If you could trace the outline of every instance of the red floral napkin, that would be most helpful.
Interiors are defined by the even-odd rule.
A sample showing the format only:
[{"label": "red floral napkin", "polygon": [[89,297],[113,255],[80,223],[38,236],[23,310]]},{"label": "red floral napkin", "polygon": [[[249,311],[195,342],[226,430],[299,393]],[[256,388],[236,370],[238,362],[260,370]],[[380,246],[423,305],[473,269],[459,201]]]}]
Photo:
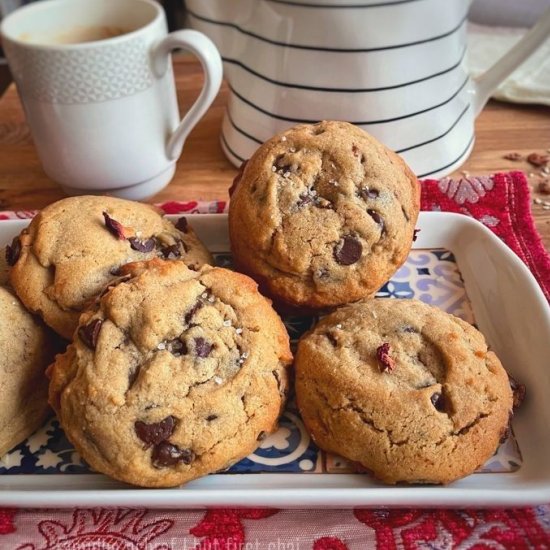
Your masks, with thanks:
[{"label": "red floral napkin", "polygon": [[[475,510],[409,510],[303,510],[221,509],[181,511],[147,510],[147,492],[143,491],[139,509],[89,509],[53,510],[0,509],[0,549],[37,550],[55,549],[80,550],[263,550],[363,550],[367,548],[392,549],[550,549],[550,504],[518,509]],[[529,188],[524,175],[519,171],[491,176],[423,181],[422,209],[451,211],[470,215],[481,221],[508,244],[533,272],[546,296],[550,301],[550,259],[535,229],[530,210]],[[168,213],[223,212],[227,205],[222,201],[208,202],[169,202],[160,206]],[[1,212],[0,219],[29,218],[34,212]]]}]

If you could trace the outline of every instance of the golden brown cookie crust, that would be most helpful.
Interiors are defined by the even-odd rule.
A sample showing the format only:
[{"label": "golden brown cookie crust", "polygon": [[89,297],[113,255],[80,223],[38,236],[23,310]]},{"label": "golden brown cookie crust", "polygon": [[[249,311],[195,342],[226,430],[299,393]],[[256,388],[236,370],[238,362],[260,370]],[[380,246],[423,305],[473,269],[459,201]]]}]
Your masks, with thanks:
[{"label": "golden brown cookie crust", "polygon": [[131,278],[118,284],[101,298],[98,311],[83,314],[74,342],[51,368],[50,400],[70,441],[93,468],[117,479],[142,486],[175,486],[196,478],[228,467],[254,450],[263,437],[274,430],[285,400],[288,366],[292,359],[286,330],[267,300],[257,292],[256,284],[246,276],[223,269],[205,266],[199,271],[190,270],[183,263],[154,260],[125,266],[122,271]]},{"label": "golden brown cookie crust", "polygon": [[[78,323],[79,316],[90,300],[115,278],[116,271],[120,266],[132,261],[148,260],[159,255],[182,260],[197,267],[212,261],[211,256],[188,225],[181,232],[163,217],[158,209],[150,205],[109,197],[89,196],[67,198],[48,206],[37,215],[14,243],[20,249],[10,273],[10,282],[27,308],[43,317],[44,321],[65,338],[70,339]],[[120,223],[120,235],[115,231]],[[114,223],[104,216],[104,211]]]},{"label": "golden brown cookie crust", "polygon": [[[362,465],[385,483],[448,483],[471,473],[493,455],[507,426],[512,409],[512,394],[507,374],[495,354],[488,350],[483,335],[472,326],[458,318],[416,300],[374,299],[344,307],[321,320],[299,343],[295,361],[297,398],[302,417],[317,444],[325,450],[339,454]],[[384,355],[384,344],[390,344]]]},{"label": "golden brown cookie crust", "polygon": [[273,298],[295,306],[319,308],[352,302],[374,294],[391,276],[405,260],[411,246],[420,203],[420,189],[417,179],[401,158],[359,128],[344,122],[325,121],[315,125],[299,125],[276,136],[260,147],[244,167],[242,176],[232,195],[229,210],[229,229],[233,256],[240,269],[254,277]]},{"label": "golden brown cookie crust", "polygon": [[45,373],[46,368],[53,359],[56,349],[57,337],[37,319],[27,312],[17,297],[8,288],[0,287],[0,457],[31,434],[42,425],[50,411],[47,400],[48,382]]}]

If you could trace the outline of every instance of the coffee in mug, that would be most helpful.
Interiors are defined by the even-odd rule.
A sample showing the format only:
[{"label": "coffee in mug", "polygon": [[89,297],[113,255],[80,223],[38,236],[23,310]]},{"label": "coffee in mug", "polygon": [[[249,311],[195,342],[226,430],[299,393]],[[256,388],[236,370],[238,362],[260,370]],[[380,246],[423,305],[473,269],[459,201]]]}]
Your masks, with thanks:
[{"label": "coffee in mug", "polygon": [[[8,62],[16,83],[35,144],[45,172],[69,194],[106,193],[130,199],[143,199],[156,193],[171,180],[186,137],[212,103],[221,83],[222,69],[219,53],[211,41],[198,31],[188,30],[168,34],[164,10],[160,4],[152,0],[44,0],[16,10],[3,21],[0,29]],[[170,54],[176,47],[188,50],[199,58],[205,73],[205,82],[199,98],[180,121]]]},{"label": "coffee in mug", "polygon": [[76,44],[107,39],[125,34],[129,31],[121,27],[107,26],[98,26],[94,27],[88,26],[76,26],[60,33],[52,34],[39,34],[41,33],[29,34],[24,33],[20,36],[20,40],[33,44],[53,45],[60,44]]}]

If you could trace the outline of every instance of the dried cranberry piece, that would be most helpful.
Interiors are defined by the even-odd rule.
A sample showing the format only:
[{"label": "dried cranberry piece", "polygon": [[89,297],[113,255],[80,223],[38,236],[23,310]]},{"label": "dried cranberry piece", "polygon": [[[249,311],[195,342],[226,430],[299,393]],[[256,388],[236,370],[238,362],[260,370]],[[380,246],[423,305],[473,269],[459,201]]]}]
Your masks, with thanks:
[{"label": "dried cranberry piece", "polygon": [[192,450],[186,449],[181,449],[175,445],[166,441],[162,441],[154,447],[152,454],[152,462],[155,467],[159,468],[177,465],[179,463],[190,464],[195,458],[195,454]]},{"label": "dried cranberry piece", "polygon": [[149,424],[142,421],[136,421],[134,425],[135,432],[139,439],[146,444],[146,449],[153,445],[156,445],[168,439],[173,434],[177,419],[171,415],[158,422]]},{"label": "dried cranberry piece", "polygon": [[188,233],[189,225],[186,217],[183,216],[178,219],[175,225],[177,229],[184,233]]},{"label": "dried cranberry piece", "polygon": [[381,215],[377,211],[372,209],[368,209],[367,212],[371,217],[374,221],[374,222],[378,224],[382,232],[384,229],[385,225],[384,220]]},{"label": "dried cranberry piece", "polygon": [[380,368],[381,372],[390,372],[395,368],[395,363],[393,359],[389,356],[390,350],[390,343],[385,343],[377,348],[376,353]]},{"label": "dried cranberry piece", "polygon": [[124,232],[124,226],[109,216],[107,212],[104,211],[103,214],[104,219],[106,228],[116,237],[120,240],[125,240],[126,238]]},{"label": "dried cranberry piece", "polygon": [[354,143],[352,146],[352,152],[354,156],[358,157],[360,156],[360,152],[358,148]]},{"label": "dried cranberry piece", "polygon": [[360,193],[364,200],[365,199],[377,199],[379,196],[379,191],[376,189],[370,189],[369,187],[365,187],[361,189]]},{"label": "dried cranberry piece", "polygon": [[244,160],[246,161],[243,161],[230,187],[228,192],[230,197],[232,196],[241,180],[245,168],[248,162],[248,160]]},{"label": "dried cranberry piece", "polygon": [[78,332],[80,339],[90,348],[95,350],[97,343],[103,320],[99,319],[95,319],[87,325],[79,327]]},{"label": "dried cranberry piece", "polygon": [[129,240],[131,248],[139,252],[146,253],[151,252],[155,247],[156,243],[154,238],[150,238],[145,240],[141,240],[135,237],[131,237],[127,240]]},{"label": "dried cranberry piece", "polygon": [[203,337],[198,337],[194,339],[195,346],[195,350],[197,357],[201,358],[205,358],[209,356],[212,350],[213,345],[205,340]]},{"label": "dried cranberry piece", "polygon": [[165,247],[161,249],[161,253],[164,258],[167,259],[177,259],[181,257],[181,252],[177,244],[173,244]]},{"label": "dried cranberry piece", "polygon": [[20,256],[22,248],[20,238],[16,237],[12,240],[12,244],[6,246],[5,255],[6,260],[9,266],[14,266],[17,262]]},{"label": "dried cranberry piece", "polygon": [[421,230],[419,229],[414,229],[413,235],[413,239],[412,239],[414,243],[417,240],[418,234]]},{"label": "dried cranberry piece", "polygon": [[184,318],[184,320],[186,324],[190,324],[193,317],[197,311],[203,307],[203,303],[199,301],[197,301],[186,314]]},{"label": "dried cranberry piece", "polygon": [[333,253],[335,260],[341,265],[350,265],[356,263],[361,257],[363,248],[361,243],[355,236],[347,235],[340,240],[335,247]]},{"label": "dried cranberry piece", "polygon": [[430,398],[430,400],[432,404],[435,408],[437,410],[440,412],[444,412],[446,403],[445,402],[445,398],[443,394],[439,392],[435,392]]}]

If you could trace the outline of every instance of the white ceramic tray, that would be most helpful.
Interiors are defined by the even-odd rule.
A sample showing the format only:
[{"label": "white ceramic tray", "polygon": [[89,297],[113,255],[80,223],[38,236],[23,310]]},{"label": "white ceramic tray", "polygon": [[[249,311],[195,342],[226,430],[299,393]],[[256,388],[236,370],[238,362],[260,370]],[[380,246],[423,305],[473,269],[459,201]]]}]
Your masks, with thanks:
[{"label": "white ceramic tray", "polygon": [[[550,502],[550,308],[532,275],[519,259],[481,223],[462,215],[435,212],[421,214],[417,226],[421,230],[407,263],[383,289],[381,295],[421,298],[477,324],[510,373],[527,386],[527,399],[512,421],[515,436],[478,472],[448,486],[383,486],[364,474],[354,474],[342,459],[322,453],[311,443],[292,404],[287,409],[279,432],[267,439],[255,453],[224,474],[212,475],[175,489],[138,489],[89,472],[53,420],[0,461],[0,506],[54,507],[85,506],[143,506],[151,508],[191,508],[213,506],[336,507],[368,506],[417,507],[516,506]],[[190,222],[221,263],[228,262],[227,218],[223,215],[189,215]],[[7,244],[29,221],[0,221],[0,246]],[[294,318],[286,322],[292,338],[313,321]]]}]

